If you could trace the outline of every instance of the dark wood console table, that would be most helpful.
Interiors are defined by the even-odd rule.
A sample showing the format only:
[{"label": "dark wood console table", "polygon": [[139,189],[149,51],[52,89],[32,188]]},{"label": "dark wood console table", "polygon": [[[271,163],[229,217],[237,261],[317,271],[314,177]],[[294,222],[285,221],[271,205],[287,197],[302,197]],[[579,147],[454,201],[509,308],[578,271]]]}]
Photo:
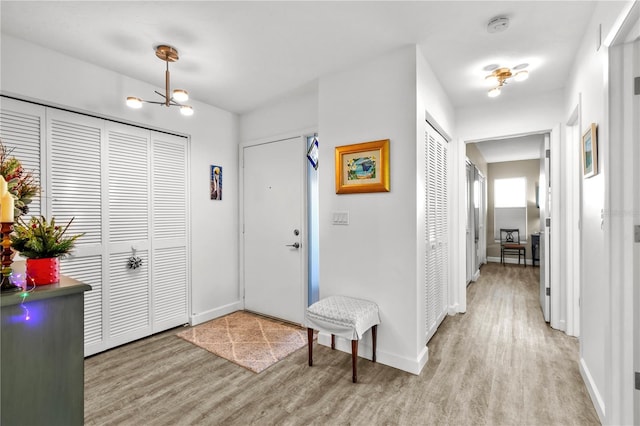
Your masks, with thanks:
[{"label": "dark wood console table", "polygon": [[[92,290],[90,286],[61,275],[60,283],[46,286],[39,286],[23,298],[19,292],[0,295],[1,332],[0,365],[1,394],[0,425],[83,425],[84,418],[84,291]],[[17,261],[13,270],[25,267]]]}]

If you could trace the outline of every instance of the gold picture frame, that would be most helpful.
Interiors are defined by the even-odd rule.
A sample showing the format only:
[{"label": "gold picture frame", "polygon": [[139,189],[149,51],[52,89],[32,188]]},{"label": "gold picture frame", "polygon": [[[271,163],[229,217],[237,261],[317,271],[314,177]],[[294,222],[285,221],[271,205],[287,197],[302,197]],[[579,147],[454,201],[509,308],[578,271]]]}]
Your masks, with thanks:
[{"label": "gold picture frame", "polygon": [[337,194],[379,192],[390,192],[389,153],[389,139],[375,141],[335,147],[335,185]]},{"label": "gold picture frame", "polygon": [[583,178],[588,178],[598,174],[598,157],[597,128],[597,124],[592,123],[582,137],[582,151],[583,173]]}]

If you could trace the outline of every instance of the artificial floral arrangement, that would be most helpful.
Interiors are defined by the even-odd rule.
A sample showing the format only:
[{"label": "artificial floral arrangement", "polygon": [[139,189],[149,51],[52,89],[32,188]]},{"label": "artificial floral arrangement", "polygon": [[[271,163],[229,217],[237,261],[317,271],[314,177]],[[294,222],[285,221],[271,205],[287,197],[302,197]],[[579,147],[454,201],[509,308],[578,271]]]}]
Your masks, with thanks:
[{"label": "artificial floral arrangement", "polygon": [[14,218],[17,218],[29,212],[28,206],[32,200],[39,192],[40,188],[31,172],[25,170],[20,161],[11,155],[13,149],[7,149],[0,139],[0,175],[2,175],[7,183],[7,191],[12,194],[15,200]]},{"label": "artificial floral arrangement", "polygon": [[55,217],[49,223],[44,216],[37,217],[33,216],[27,224],[22,218],[17,218],[14,227],[14,232],[11,236],[12,247],[19,252],[23,256],[29,259],[36,259],[62,257],[68,255],[73,248],[77,239],[84,235],[84,233],[71,236],[65,236],[66,232],[73,221],[73,217],[64,227],[55,224]]}]

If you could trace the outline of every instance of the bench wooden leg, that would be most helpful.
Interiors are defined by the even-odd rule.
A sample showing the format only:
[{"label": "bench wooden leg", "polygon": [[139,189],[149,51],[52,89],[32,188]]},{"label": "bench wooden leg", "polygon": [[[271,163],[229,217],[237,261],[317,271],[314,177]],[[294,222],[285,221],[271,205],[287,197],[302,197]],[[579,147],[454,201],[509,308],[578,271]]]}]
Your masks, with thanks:
[{"label": "bench wooden leg", "polygon": [[372,362],[376,363],[376,351],[377,331],[377,325],[374,325],[372,328],[372,344],[373,348],[372,355]]},{"label": "bench wooden leg", "polygon": [[352,375],[352,379],[353,383],[357,383],[357,367],[358,345],[358,340],[352,340],[352,370],[353,374]]},{"label": "bench wooden leg", "polygon": [[312,356],[313,344],[313,329],[311,328],[307,328],[308,336],[308,360],[309,366],[312,366],[313,362]]},{"label": "bench wooden leg", "polygon": [[332,334],[331,337],[331,349],[334,350],[335,350],[335,335]]}]

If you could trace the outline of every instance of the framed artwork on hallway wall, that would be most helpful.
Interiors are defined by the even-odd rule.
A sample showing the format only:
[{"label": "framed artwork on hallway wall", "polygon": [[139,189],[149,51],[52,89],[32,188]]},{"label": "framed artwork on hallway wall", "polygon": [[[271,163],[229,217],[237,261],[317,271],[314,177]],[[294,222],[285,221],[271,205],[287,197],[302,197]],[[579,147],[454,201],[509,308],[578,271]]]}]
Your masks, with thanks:
[{"label": "framed artwork on hallway wall", "polygon": [[222,200],[222,166],[210,165],[210,196],[211,200]]},{"label": "framed artwork on hallway wall", "polygon": [[389,153],[389,139],[375,141],[335,147],[335,184],[336,194],[378,192],[390,192]]},{"label": "framed artwork on hallway wall", "polygon": [[598,173],[597,167],[598,163],[597,156],[598,147],[597,140],[597,125],[593,122],[584,134],[582,138],[582,148],[583,170],[583,177],[588,178],[594,176]]}]

